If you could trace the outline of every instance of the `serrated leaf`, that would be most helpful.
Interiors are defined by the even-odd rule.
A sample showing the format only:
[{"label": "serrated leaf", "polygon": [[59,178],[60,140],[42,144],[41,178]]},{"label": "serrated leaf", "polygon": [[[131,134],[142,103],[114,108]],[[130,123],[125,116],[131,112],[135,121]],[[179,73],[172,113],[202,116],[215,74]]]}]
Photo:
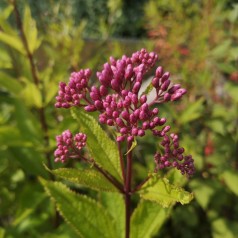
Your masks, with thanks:
[{"label": "serrated leaf", "polygon": [[55,175],[70,182],[74,183],[78,185],[86,186],[99,191],[109,191],[118,192],[118,191],[102,174],[95,170],[91,169],[79,169],[59,168],[61,169],[51,170],[47,169]]},{"label": "serrated leaf", "polygon": [[1,41],[6,44],[10,46],[18,51],[24,55],[26,54],[25,50],[21,41],[17,36],[10,35],[4,32],[0,31],[0,41]]},{"label": "serrated leaf", "polygon": [[156,234],[166,220],[170,211],[171,210],[167,208],[163,208],[156,203],[151,202],[142,200],[138,205],[134,212],[133,213],[131,219],[131,238],[149,238]]},{"label": "serrated leaf", "polygon": [[47,182],[46,180],[40,179],[47,193],[52,199],[55,203],[57,208],[68,224],[70,224],[76,231],[80,237],[87,238],[97,237],[108,238],[116,237],[114,232],[116,228],[115,224],[116,224],[112,217],[105,210],[101,205],[94,200],[84,195],[77,194],[73,192],[61,183],[57,182]]},{"label": "serrated leaf", "polygon": [[124,238],[125,236],[125,208],[124,199],[123,195],[118,193],[117,193],[104,192],[100,193],[100,201],[105,208],[107,209],[110,214],[116,221],[116,229],[115,233],[117,233],[116,237],[119,237]]},{"label": "serrated leaf", "polygon": [[138,192],[143,199],[153,201],[158,203],[163,207],[165,208],[170,206],[177,202],[179,202],[182,204],[186,204],[190,202],[193,198],[193,194],[190,193],[181,188],[181,187],[170,184],[168,179],[164,178],[160,178],[159,176],[155,175],[153,177],[146,182]]},{"label": "serrated leaf", "polygon": [[15,94],[13,95],[18,95],[21,91],[23,87],[22,86],[18,81],[7,74],[3,72],[0,72],[0,87],[2,87],[8,90],[9,92]]},{"label": "serrated leaf", "polygon": [[122,177],[120,167],[119,161],[120,161],[119,157],[119,153],[116,144],[110,139],[106,133],[99,125],[95,119],[90,115],[80,110],[73,108],[71,112],[73,116],[79,123],[79,127],[81,131],[87,135],[87,147],[89,150],[91,155],[98,164],[99,164],[106,170],[116,178],[122,182]]}]

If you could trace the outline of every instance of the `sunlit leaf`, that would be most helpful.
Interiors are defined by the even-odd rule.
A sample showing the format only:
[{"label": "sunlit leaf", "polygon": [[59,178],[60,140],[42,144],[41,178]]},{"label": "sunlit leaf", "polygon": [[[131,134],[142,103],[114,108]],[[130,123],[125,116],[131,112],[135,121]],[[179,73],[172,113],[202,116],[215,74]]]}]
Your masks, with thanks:
[{"label": "sunlit leaf", "polygon": [[200,99],[188,105],[186,108],[179,117],[179,123],[181,124],[185,124],[198,118],[202,116],[203,108],[203,106],[204,98],[200,98]]},{"label": "sunlit leaf", "polygon": [[22,78],[22,81],[25,81],[25,86],[23,90],[21,90],[20,95],[28,106],[34,106],[39,108],[42,107],[42,96],[40,90],[35,84],[24,78]]},{"label": "sunlit leaf", "polygon": [[186,191],[180,187],[169,183],[169,181],[165,178],[160,178],[159,176],[155,175],[153,177],[146,182],[138,192],[143,199],[153,201],[158,203],[163,207],[165,208],[170,206],[178,202],[182,204],[186,204],[190,202],[193,198],[193,194],[190,193]]},{"label": "sunlit leaf", "polygon": [[228,220],[227,220],[224,218],[216,218],[218,219],[213,219],[212,224],[212,237],[215,238],[233,238],[237,237],[238,231],[238,223],[234,221]]},{"label": "sunlit leaf", "polygon": [[56,205],[57,209],[64,218],[68,224],[70,224],[77,232],[80,237],[86,237],[84,238],[95,237],[110,238],[115,237],[116,224],[114,220],[106,210],[98,203],[94,200],[84,195],[77,194],[73,192],[61,183],[57,182],[48,182],[42,179],[41,178],[41,182],[45,188],[46,192],[52,199]]},{"label": "sunlit leaf", "polygon": [[102,129],[97,122],[92,116],[87,113],[83,112],[83,110],[77,109],[72,109],[72,114],[75,119],[79,122],[79,127],[81,131],[87,135],[87,147],[95,161],[100,164],[103,168],[109,172],[118,179],[122,182],[122,177],[120,169],[119,158],[119,153],[116,145],[108,136]]},{"label": "sunlit leaf", "polygon": [[8,90],[9,92],[14,94],[15,95],[19,95],[19,93],[23,88],[22,86],[17,79],[12,78],[12,77],[5,73],[0,71],[0,87],[2,87]]},{"label": "sunlit leaf", "polygon": [[204,182],[206,181],[193,180],[192,182],[191,180],[190,186],[195,195],[195,199],[196,199],[203,209],[206,209],[208,206],[211,198],[214,194],[216,190],[215,186],[209,181],[208,180],[205,184]]},{"label": "sunlit leaf", "polygon": [[125,155],[126,155],[134,149],[137,145],[137,142],[135,138],[134,141],[133,141],[131,146],[128,151],[127,151]]},{"label": "sunlit leaf", "polygon": [[237,187],[238,176],[237,172],[232,170],[227,170],[223,172],[221,176],[225,181],[226,184],[230,190],[238,196],[238,185]]},{"label": "sunlit leaf", "polygon": [[23,139],[19,131],[16,127],[12,126],[1,126],[0,129],[0,143],[1,145],[12,146],[22,146],[26,147],[33,146],[32,142],[27,140]]},{"label": "sunlit leaf", "polygon": [[32,18],[29,6],[26,5],[24,10],[23,25],[23,30],[26,37],[29,49],[32,54],[39,46],[41,42],[39,38],[37,36],[37,31],[36,24],[33,18]]},{"label": "sunlit leaf", "polygon": [[21,41],[17,36],[10,35],[4,32],[0,31],[0,41],[1,41],[6,44],[10,46],[18,51],[24,55],[26,54],[25,50]]},{"label": "sunlit leaf", "polygon": [[116,220],[116,229],[115,233],[117,234],[116,237],[119,237],[124,238],[125,236],[125,204],[123,195],[118,193],[102,192],[99,195],[100,201],[101,203],[115,220]]},{"label": "sunlit leaf", "polygon": [[54,170],[50,170],[50,172],[59,177],[66,180],[78,185],[89,187],[96,190],[101,191],[111,191],[116,192],[118,191],[102,174],[95,170],[91,169],[75,169],[62,168]]},{"label": "sunlit leaf", "polygon": [[133,213],[131,219],[131,238],[149,238],[156,234],[166,220],[171,209],[167,208],[162,208],[159,204],[152,202],[148,201],[144,201],[142,200],[138,205],[134,212]]}]

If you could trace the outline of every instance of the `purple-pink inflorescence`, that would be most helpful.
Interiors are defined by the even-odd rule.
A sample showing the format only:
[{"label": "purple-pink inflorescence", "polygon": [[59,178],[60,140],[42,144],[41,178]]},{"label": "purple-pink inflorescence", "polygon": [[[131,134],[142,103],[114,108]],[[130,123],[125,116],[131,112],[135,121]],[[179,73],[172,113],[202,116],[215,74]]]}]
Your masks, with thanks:
[{"label": "purple-pink inflorescence", "polygon": [[191,155],[185,156],[183,155],[184,151],[185,151],[183,147],[179,147],[179,140],[178,135],[172,133],[169,135],[165,134],[163,137],[163,141],[161,142],[162,148],[163,146],[164,153],[162,154],[158,152],[155,154],[154,158],[156,165],[156,169],[154,170],[162,169],[170,167],[172,167],[176,168],[181,171],[182,174],[186,174],[189,176],[193,175],[195,171],[194,164],[194,160],[193,160]]},{"label": "purple-pink inflorescence", "polygon": [[[154,52],[148,53],[145,49],[141,49],[140,51],[133,53],[131,57],[124,56],[117,60],[110,56],[110,63],[105,63],[102,70],[96,73],[99,82],[99,86],[89,86],[89,79],[92,72],[88,69],[79,71],[71,74],[68,85],[64,83],[60,83],[58,97],[57,95],[55,107],[68,108],[73,106],[82,107],[88,112],[99,111],[99,122],[110,126],[114,126],[118,133],[117,140],[119,142],[125,141],[132,142],[137,136],[141,137],[144,136],[147,130],[152,131],[153,135],[166,138],[166,133],[170,130],[170,126],[165,126],[166,119],[158,115],[159,111],[157,107],[158,103],[163,103],[180,99],[187,92],[178,84],[173,85],[170,79],[170,74],[167,72],[163,72],[163,68],[160,65],[156,70],[153,78],[151,84],[155,89],[156,93],[152,101],[148,102],[146,94],[140,92],[141,87],[146,73],[153,68],[159,57]],[[184,156],[183,159],[176,168],[180,169],[182,173],[190,174],[190,171],[181,167],[188,160]],[[161,163],[159,167],[162,168]],[[186,168],[188,167],[186,163]]]},{"label": "purple-pink inflorescence", "polygon": [[54,153],[55,158],[55,162],[62,161],[60,162],[65,162],[69,157],[75,154],[84,147],[85,147],[87,138],[86,134],[80,133],[77,134],[73,137],[72,133],[68,130],[66,130],[60,135],[56,136],[57,146],[57,148]]}]

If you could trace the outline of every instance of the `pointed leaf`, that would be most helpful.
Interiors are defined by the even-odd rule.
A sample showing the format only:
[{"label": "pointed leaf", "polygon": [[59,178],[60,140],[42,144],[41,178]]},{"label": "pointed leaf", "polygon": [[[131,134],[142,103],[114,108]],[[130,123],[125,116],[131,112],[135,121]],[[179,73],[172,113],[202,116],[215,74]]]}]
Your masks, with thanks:
[{"label": "pointed leaf", "polygon": [[95,170],[91,169],[79,169],[60,168],[60,169],[52,170],[48,170],[55,175],[70,182],[80,185],[92,188],[93,189],[100,191],[109,191],[116,192],[118,191],[102,174]]},{"label": "pointed leaf", "polygon": [[137,142],[135,138],[130,148],[126,153],[125,155],[126,155],[130,152],[137,146]]},{"label": "pointed leaf", "polygon": [[200,98],[200,99],[189,105],[183,112],[179,117],[179,123],[181,124],[185,124],[198,118],[201,116],[202,116],[202,112],[204,107],[203,106],[204,98]]},{"label": "pointed leaf", "polygon": [[55,203],[57,208],[68,224],[70,224],[76,231],[80,237],[86,238],[97,237],[108,238],[115,237],[115,222],[111,216],[105,210],[101,205],[92,199],[84,195],[76,194],[61,183],[55,182],[47,182],[46,180],[40,179],[47,193],[52,199]]},{"label": "pointed leaf", "polygon": [[169,183],[168,179],[164,178],[160,178],[159,176],[155,175],[145,183],[139,191],[140,196],[144,199],[147,200],[154,201],[158,203],[163,207],[168,207],[172,205],[176,202],[180,202],[182,204],[186,204],[190,202],[193,198],[193,194],[190,193],[184,190],[180,187],[173,185]]},{"label": "pointed leaf", "polygon": [[102,204],[108,211],[111,215],[116,221],[116,229],[115,233],[117,233],[117,235],[116,237],[124,238],[125,236],[125,207],[123,195],[118,193],[103,192],[101,193],[100,194],[100,200]]},{"label": "pointed leaf", "polygon": [[24,32],[26,36],[30,52],[33,53],[39,46],[41,42],[40,41],[38,37],[37,39],[37,31],[36,24],[34,20],[31,15],[30,7],[26,5],[24,11],[23,28]]},{"label": "pointed leaf", "polygon": [[122,177],[120,167],[119,161],[120,161],[119,157],[119,153],[116,144],[110,139],[106,133],[99,125],[95,119],[90,115],[86,113],[81,110],[75,109],[73,107],[72,112],[73,117],[79,122],[79,127],[81,131],[87,135],[87,147],[95,161],[100,164],[103,168],[113,175],[116,178],[122,181]]},{"label": "pointed leaf", "polygon": [[138,205],[134,212],[133,212],[131,220],[131,238],[149,238],[156,234],[166,220],[171,209],[166,208],[162,208],[161,206],[156,203],[151,202],[142,200]]},{"label": "pointed leaf", "polygon": [[0,87],[2,87],[8,90],[9,92],[14,94],[15,95],[19,95],[19,91],[20,93],[23,87],[22,86],[19,82],[20,81],[18,81],[7,74],[3,72],[0,72]]},{"label": "pointed leaf", "polygon": [[40,90],[35,84],[24,78],[21,78],[26,84],[24,88],[21,92],[20,95],[28,106],[35,106],[39,108],[43,107],[42,106],[42,96]]},{"label": "pointed leaf", "polygon": [[226,170],[221,176],[224,180],[227,186],[232,192],[238,196],[238,186],[237,188],[238,175],[236,171],[230,170]]},{"label": "pointed leaf", "polygon": [[20,39],[15,36],[7,34],[4,32],[0,31],[0,41],[1,41],[6,44],[12,47],[13,48],[14,48],[18,51],[24,55],[26,54],[25,50],[22,43]]}]

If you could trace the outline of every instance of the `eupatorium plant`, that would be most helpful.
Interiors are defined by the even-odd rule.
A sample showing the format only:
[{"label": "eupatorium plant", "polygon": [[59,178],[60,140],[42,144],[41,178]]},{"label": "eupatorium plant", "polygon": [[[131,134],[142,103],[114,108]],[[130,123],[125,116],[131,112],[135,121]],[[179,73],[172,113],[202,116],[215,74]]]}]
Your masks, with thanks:
[{"label": "eupatorium plant", "polygon": [[[166,124],[166,119],[160,115],[159,108],[160,104],[179,100],[187,91],[179,85],[171,82],[169,72],[164,72],[161,66],[157,67],[153,78],[148,88],[143,93],[141,87],[148,71],[154,67],[158,59],[157,54],[141,49],[140,51],[133,53],[131,57],[124,56],[117,60],[110,56],[110,62],[103,64],[103,69],[96,74],[98,81],[94,85],[90,82],[91,70],[87,69],[72,73],[68,83],[60,83],[55,106],[61,108],[70,109],[74,118],[78,120],[80,132],[74,135],[68,129],[56,137],[57,145],[55,152],[55,162],[65,162],[72,159],[78,159],[90,166],[84,169],[61,169],[53,170],[52,173],[68,181],[100,191],[103,197],[101,204],[82,195],[75,194],[59,183],[43,182],[48,192],[54,199],[60,212],[82,237],[149,237],[156,232],[166,217],[166,213],[175,202],[187,203],[192,199],[192,195],[181,188],[169,183],[168,179],[159,177],[158,171],[167,168],[175,168],[188,177],[194,173],[194,162],[191,155],[185,155],[185,149],[179,145],[179,137],[174,133],[170,132],[171,126]],[[154,171],[148,171],[148,176],[137,186],[132,187],[132,172],[134,160],[133,151],[138,137],[143,137],[147,133],[156,138],[160,146],[160,150],[154,152]],[[140,201],[136,209],[132,211],[131,199],[134,194],[140,195]],[[113,127],[115,134],[109,136],[97,123]],[[147,100],[147,95],[153,88],[155,92],[154,99]],[[98,112],[98,123],[94,116],[90,115],[91,112]],[[152,225],[149,221],[156,218],[157,220]],[[82,153],[83,148],[88,149],[88,153]],[[75,212],[73,220],[70,211]],[[140,234],[136,229],[140,226]],[[102,193],[107,190],[108,194]],[[66,200],[68,204],[65,208]],[[119,220],[119,224],[115,223]]]}]

